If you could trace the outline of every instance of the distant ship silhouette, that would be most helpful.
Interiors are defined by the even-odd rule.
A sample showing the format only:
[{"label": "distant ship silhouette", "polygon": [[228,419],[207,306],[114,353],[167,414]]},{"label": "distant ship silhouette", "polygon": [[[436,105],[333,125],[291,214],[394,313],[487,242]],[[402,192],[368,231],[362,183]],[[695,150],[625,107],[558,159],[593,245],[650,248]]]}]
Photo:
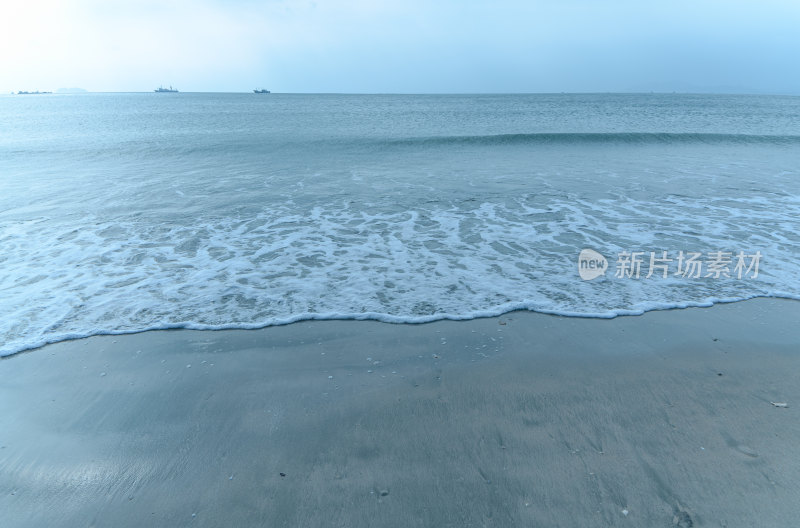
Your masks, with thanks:
[{"label": "distant ship silhouette", "polygon": [[262,89],[254,89],[253,92],[256,93],[271,93],[269,90],[261,88]]},{"label": "distant ship silhouette", "polygon": [[169,88],[165,88],[161,86],[157,89],[154,90],[155,92],[160,93],[175,93],[179,91],[177,89],[173,89],[173,86],[172,88],[171,84]]}]

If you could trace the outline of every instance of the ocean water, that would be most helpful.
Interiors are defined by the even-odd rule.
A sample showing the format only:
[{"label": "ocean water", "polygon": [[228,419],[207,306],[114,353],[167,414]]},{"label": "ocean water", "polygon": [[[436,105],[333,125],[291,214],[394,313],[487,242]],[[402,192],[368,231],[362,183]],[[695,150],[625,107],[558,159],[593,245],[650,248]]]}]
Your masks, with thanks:
[{"label": "ocean water", "polygon": [[[601,317],[767,296],[800,299],[800,97],[685,95],[294,95],[288,94],[148,94],[0,96],[0,356],[73,337],[161,328],[254,328],[312,318],[363,318],[412,323],[446,318],[465,319],[524,309],[556,314]],[[577,255],[587,247],[607,257],[606,272],[592,280],[581,280]],[[638,278],[624,255],[636,252],[643,262]],[[700,273],[688,273],[680,253],[701,263]],[[651,256],[671,258],[647,278]]]}]

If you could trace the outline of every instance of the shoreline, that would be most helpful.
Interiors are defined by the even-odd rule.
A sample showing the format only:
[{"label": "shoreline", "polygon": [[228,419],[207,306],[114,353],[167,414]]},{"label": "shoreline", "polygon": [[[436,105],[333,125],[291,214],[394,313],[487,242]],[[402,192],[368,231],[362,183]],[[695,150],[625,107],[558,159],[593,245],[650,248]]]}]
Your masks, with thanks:
[{"label": "shoreline", "polygon": [[446,526],[789,526],[800,514],[800,463],[794,453],[800,439],[800,423],[794,418],[800,399],[800,302],[785,299],[758,298],[700,308],[657,310],[635,317],[585,318],[516,311],[497,317],[409,325],[350,320],[304,321],[256,330],[161,330],[67,340],[4,358],[0,367],[0,509],[11,526]]},{"label": "shoreline", "polygon": [[800,302],[800,297],[795,297],[787,294],[782,296],[772,295],[764,295],[732,299],[713,299],[706,302],[688,302],[677,305],[661,306],[657,303],[641,309],[617,310],[611,313],[558,312],[544,310],[537,310],[524,307],[524,303],[516,303],[511,308],[499,307],[495,310],[488,310],[470,315],[435,314],[427,316],[398,316],[375,312],[356,314],[301,314],[263,324],[239,324],[209,325],[190,323],[167,324],[138,330],[104,331],[86,334],[71,335],[33,344],[12,352],[0,351],[0,361],[62,343],[98,337],[123,336],[154,332],[183,330],[208,332],[229,331],[257,331],[277,327],[317,321],[366,321],[403,326],[423,325],[445,321],[460,322],[504,317],[516,313],[530,313],[547,316],[568,318],[609,320],[621,317],[640,317],[652,312],[659,312],[700,308],[704,309],[720,305],[739,303],[760,299]]}]

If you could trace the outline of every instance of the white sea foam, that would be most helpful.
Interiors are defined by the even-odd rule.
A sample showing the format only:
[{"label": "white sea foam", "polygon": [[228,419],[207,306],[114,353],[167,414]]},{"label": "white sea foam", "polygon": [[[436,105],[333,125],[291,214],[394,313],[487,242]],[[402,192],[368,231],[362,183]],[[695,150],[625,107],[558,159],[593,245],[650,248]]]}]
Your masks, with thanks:
[{"label": "white sea foam", "polygon": [[[800,297],[800,265],[792,253],[793,219],[800,217],[798,198],[721,200],[699,199],[647,204],[633,199],[557,200],[527,196],[499,203],[428,204],[428,208],[396,212],[369,212],[377,207],[338,202],[301,213],[292,205],[275,206],[249,218],[223,218],[176,225],[152,224],[140,219],[104,222],[89,215],[79,220],[80,230],[43,218],[4,225],[0,242],[5,249],[0,280],[5,316],[0,324],[3,355],[57,340],[102,333],[120,333],[169,328],[215,329],[264,327],[307,319],[371,319],[402,324],[490,316],[521,309],[563,315],[605,317],[676,307],[697,306],[758,296]],[[597,248],[613,261],[620,251],[759,251],[765,256],[756,279],[615,278],[612,270],[602,279],[581,282],[575,267],[580,247]],[[653,229],[652,218],[671,218]],[[742,223],[759,217],[758,225]]]}]

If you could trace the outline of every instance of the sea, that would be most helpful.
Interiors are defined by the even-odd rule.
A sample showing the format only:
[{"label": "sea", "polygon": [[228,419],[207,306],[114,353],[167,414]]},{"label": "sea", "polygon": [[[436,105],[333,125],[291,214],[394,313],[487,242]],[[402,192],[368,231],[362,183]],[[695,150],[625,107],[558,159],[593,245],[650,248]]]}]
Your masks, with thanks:
[{"label": "sea", "polygon": [[0,355],[9,355],[57,341],[95,335],[177,328],[203,329],[258,328],[310,319],[372,319],[396,324],[494,316],[517,310],[601,318],[764,297],[800,298],[800,97],[755,95],[627,94],[401,95],[133,93],[129,94],[3,95],[0,103]]}]

